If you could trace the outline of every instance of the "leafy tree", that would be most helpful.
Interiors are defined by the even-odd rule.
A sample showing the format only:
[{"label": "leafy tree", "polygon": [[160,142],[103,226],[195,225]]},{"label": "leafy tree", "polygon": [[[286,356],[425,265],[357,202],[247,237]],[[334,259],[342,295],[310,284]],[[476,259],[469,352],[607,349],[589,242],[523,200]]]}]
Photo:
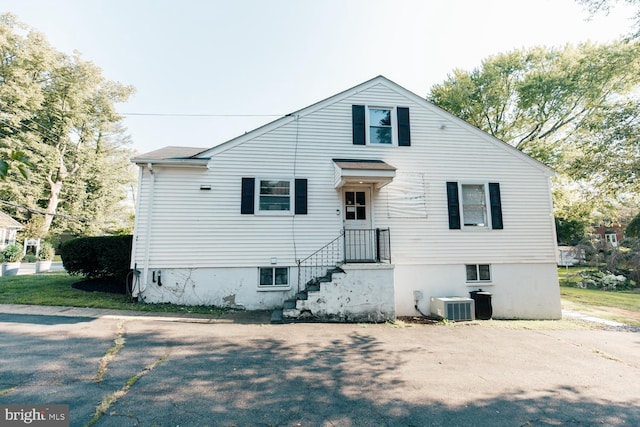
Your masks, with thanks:
[{"label": "leafy tree", "polygon": [[615,5],[621,3],[626,3],[633,6],[637,6],[637,9],[634,15],[634,18],[636,22],[636,32],[631,36],[636,38],[640,37],[640,0],[576,0],[581,4],[587,7],[591,14],[602,13],[608,14]]},{"label": "leafy tree", "polygon": [[628,237],[639,238],[640,236],[640,214],[639,214],[633,218],[627,227],[625,231],[625,235]]},{"label": "leafy tree", "polygon": [[601,45],[585,43],[576,46],[568,45],[559,49],[539,47],[498,54],[483,61],[481,66],[471,71],[454,70],[445,82],[432,87],[428,99],[434,103],[517,148],[583,185],[583,195],[593,200],[614,196],[618,190],[637,191],[639,103],[637,98],[640,85],[640,42],[618,41]]},{"label": "leafy tree", "polygon": [[[68,55],[58,52],[48,44],[43,36],[19,23],[12,15],[0,15],[0,102],[0,146],[19,154],[15,160],[18,172],[25,170],[25,166],[33,165],[28,183],[19,177],[13,169],[5,169],[6,183],[0,191],[0,198],[33,208],[39,208],[45,212],[42,232],[46,235],[54,224],[59,229],[70,229],[77,232],[97,232],[105,223],[106,217],[111,213],[122,209],[113,209],[125,196],[124,186],[131,178],[131,174],[123,172],[129,167],[127,140],[120,118],[115,111],[114,104],[126,101],[133,88],[104,79],[98,66],[82,59],[79,54]],[[69,216],[86,219],[83,223],[68,220]]]}]

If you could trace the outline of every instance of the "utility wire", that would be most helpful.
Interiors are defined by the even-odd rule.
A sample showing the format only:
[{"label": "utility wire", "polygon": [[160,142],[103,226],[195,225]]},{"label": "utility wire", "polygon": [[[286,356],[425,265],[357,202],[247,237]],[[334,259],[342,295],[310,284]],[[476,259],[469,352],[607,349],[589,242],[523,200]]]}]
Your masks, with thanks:
[{"label": "utility wire", "polygon": [[172,117],[281,117],[285,115],[279,114],[217,114],[177,113],[155,113],[133,112],[120,112],[116,114],[127,116],[149,116]]},{"label": "utility wire", "polygon": [[64,214],[53,213],[49,213],[45,211],[38,209],[30,208],[26,206],[18,204],[3,200],[0,200],[0,203],[3,204],[20,209],[25,210],[29,212],[38,214],[55,216],[76,221],[81,222],[89,222],[89,219],[80,217],[76,217]]}]

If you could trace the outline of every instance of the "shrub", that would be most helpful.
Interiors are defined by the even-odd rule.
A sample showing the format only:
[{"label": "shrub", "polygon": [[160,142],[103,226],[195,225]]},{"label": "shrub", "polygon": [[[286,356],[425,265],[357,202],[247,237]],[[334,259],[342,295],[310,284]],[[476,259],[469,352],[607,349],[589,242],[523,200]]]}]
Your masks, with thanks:
[{"label": "shrub", "polygon": [[132,242],[132,235],[122,236],[82,237],[67,241],[60,246],[60,253],[64,267],[70,275],[83,275],[90,279],[99,278],[105,278],[124,279],[129,271]]},{"label": "shrub", "polygon": [[53,246],[53,245],[48,242],[44,242],[40,247],[40,249],[38,255],[38,260],[43,261],[52,261],[55,255],[55,250]]},{"label": "shrub", "polygon": [[22,258],[22,262],[29,263],[33,263],[37,261],[37,257],[36,256],[27,254]]},{"label": "shrub", "polygon": [[606,290],[611,290],[626,289],[633,286],[631,282],[623,275],[616,275],[608,271],[590,270],[586,270],[580,273],[582,277],[582,281],[578,282],[575,286],[582,288],[592,288]]},{"label": "shrub", "polygon": [[23,257],[23,247],[20,243],[16,243],[6,247],[2,253],[2,257],[4,262],[20,262]]}]

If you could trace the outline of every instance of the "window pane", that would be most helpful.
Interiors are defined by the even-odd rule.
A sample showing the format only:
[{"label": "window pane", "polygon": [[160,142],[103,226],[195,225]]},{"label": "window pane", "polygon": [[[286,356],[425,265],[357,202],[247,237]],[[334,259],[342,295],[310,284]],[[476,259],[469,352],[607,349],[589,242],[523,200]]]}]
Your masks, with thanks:
[{"label": "window pane", "polygon": [[465,206],[463,211],[464,215],[464,225],[469,226],[485,226],[485,212],[484,208],[473,207]]},{"label": "window pane", "polygon": [[276,286],[281,285],[288,285],[288,268],[275,268],[275,284]]},{"label": "window pane", "polygon": [[286,211],[290,210],[290,181],[262,180],[260,182],[260,188],[259,209],[265,211]]},{"label": "window pane", "polygon": [[355,193],[353,192],[345,192],[345,199],[346,205],[354,205],[355,201]]},{"label": "window pane", "polygon": [[356,192],[356,204],[362,206],[366,205],[365,204],[365,192]]},{"label": "window pane", "polygon": [[356,208],[353,206],[347,206],[346,209],[346,217],[344,217],[348,220],[355,220],[356,218]]},{"label": "window pane", "polygon": [[356,216],[358,220],[362,220],[366,219],[366,208],[364,207],[357,207],[357,212]]},{"label": "window pane", "polygon": [[290,195],[289,191],[290,181],[261,181],[261,185],[260,192],[261,195],[271,195],[269,194],[278,195]]},{"label": "window pane", "polygon": [[477,271],[477,266],[475,265],[466,265],[466,280],[469,281],[476,281],[478,280]]},{"label": "window pane", "polygon": [[392,131],[390,127],[373,127],[373,125],[370,129],[370,143],[375,144],[392,144]]},{"label": "window pane", "polygon": [[480,265],[478,266],[479,272],[479,279],[482,280],[487,281],[491,280],[490,273],[490,269],[489,265]]},{"label": "window pane", "polygon": [[485,187],[482,183],[478,185],[461,185],[462,194],[463,214],[464,226],[487,226]]},{"label": "window pane", "polygon": [[387,109],[370,109],[370,126],[391,126],[391,110]]},{"label": "window pane", "polygon": [[260,286],[272,286],[273,284],[273,269],[271,268],[260,268]]},{"label": "window pane", "polygon": [[260,210],[275,210],[286,211],[290,209],[290,198],[287,196],[284,197],[280,196],[260,196]]}]

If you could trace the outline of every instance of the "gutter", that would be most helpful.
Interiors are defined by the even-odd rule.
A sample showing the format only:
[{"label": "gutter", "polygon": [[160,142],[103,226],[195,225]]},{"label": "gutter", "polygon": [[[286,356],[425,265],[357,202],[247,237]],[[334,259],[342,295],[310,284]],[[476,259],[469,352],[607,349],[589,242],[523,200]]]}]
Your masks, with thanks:
[{"label": "gutter", "polygon": [[142,284],[138,283],[138,289],[133,291],[133,296],[137,297],[139,293],[145,290],[146,288],[149,270],[150,251],[151,239],[152,217],[154,197],[155,173],[153,169],[153,163],[150,162],[146,164],[150,174],[149,197],[147,216],[146,235],[145,244],[144,267],[142,280]]}]

